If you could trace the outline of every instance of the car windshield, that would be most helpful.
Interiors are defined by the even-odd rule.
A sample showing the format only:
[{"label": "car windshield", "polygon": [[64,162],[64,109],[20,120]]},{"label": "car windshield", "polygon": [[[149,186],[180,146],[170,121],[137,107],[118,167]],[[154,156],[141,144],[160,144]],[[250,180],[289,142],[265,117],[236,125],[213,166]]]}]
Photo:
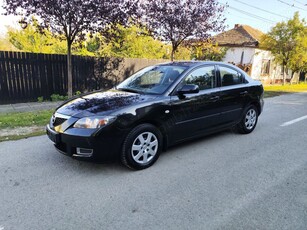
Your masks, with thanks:
[{"label": "car windshield", "polygon": [[163,94],[168,88],[181,74],[187,67],[181,66],[166,66],[153,66],[147,67],[139,71],[118,85],[115,89],[131,92],[141,93],[148,94]]}]

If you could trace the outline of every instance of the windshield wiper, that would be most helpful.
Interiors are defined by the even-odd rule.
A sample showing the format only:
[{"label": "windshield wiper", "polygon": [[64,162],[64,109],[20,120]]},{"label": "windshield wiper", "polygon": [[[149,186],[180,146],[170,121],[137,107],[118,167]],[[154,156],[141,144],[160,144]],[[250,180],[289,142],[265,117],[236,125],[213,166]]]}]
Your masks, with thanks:
[{"label": "windshield wiper", "polygon": [[116,89],[121,91],[130,92],[134,93],[143,94],[143,92],[133,89],[129,88],[116,88]]}]

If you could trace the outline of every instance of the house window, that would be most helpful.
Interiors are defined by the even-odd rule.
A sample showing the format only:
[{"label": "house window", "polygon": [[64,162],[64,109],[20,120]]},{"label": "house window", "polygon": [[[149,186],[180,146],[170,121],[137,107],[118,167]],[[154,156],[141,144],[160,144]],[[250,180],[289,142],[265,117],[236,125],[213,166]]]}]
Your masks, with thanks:
[{"label": "house window", "polygon": [[267,59],[263,59],[265,60],[262,60],[261,75],[269,75],[270,73],[270,65],[271,61]]}]

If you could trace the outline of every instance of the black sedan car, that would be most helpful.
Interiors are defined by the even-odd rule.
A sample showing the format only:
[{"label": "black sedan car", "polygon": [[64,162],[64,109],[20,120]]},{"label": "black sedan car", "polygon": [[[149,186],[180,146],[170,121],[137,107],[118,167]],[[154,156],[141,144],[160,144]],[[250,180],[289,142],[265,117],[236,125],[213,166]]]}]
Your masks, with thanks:
[{"label": "black sedan car", "polygon": [[261,83],[250,78],[246,73],[232,65],[219,62],[174,62],[144,68],[112,89],[105,91],[89,93],[67,101],[57,108],[46,128],[48,137],[54,142],[56,149],[65,154],[75,158],[108,160],[116,157],[120,158],[123,164],[134,169],[144,169],[152,165],[158,158],[161,151],[180,142],[234,127],[240,133],[246,134],[251,132],[255,129],[258,118],[263,108],[263,88]]}]

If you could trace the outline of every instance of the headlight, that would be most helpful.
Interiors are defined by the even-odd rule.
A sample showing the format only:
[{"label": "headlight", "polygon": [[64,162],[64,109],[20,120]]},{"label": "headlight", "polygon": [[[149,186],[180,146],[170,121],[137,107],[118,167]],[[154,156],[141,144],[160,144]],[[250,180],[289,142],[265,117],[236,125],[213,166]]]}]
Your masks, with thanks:
[{"label": "headlight", "polygon": [[102,127],[107,125],[111,123],[115,120],[115,117],[107,116],[102,117],[94,116],[92,117],[85,117],[80,119],[75,123],[73,127],[76,128],[83,128],[94,129]]}]

